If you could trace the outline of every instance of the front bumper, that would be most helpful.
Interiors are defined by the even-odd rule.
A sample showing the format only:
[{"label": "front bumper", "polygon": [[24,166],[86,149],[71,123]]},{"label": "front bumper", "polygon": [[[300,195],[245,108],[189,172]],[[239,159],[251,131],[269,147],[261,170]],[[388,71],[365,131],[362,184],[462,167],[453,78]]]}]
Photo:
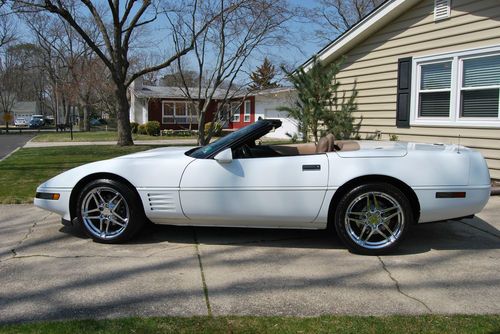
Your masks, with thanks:
[{"label": "front bumper", "polygon": [[[36,192],[37,192],[39,198],[34,198],[34,205],[41,208],[55,213],[61,216],[66,220],[71,220],[69,203],[71,194],[71,189],[67,188],[43,188],[39,187]],[[51,194],[59,194],[59,199],[50,199],[52,198]]]}]

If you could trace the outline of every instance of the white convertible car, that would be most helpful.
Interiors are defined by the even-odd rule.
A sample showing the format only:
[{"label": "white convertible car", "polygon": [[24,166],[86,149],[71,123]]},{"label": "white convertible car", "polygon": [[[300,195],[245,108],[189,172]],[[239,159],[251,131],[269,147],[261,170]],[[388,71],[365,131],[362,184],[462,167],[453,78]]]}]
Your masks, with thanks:
[{"label": "white convertible car", "polygon": [[490,194],[490,177],[485,161],[479,152],[460,146],[452,145],[370,141],[334,141],[331,135],[321,138],[319,144],[261,145],[258,139],[282,124],[277,120],[261,120],[203,147],[189,148],[160,148],[84,165],[62,173],[39,186],[34,201],[35,205],[61,215],[64,222],[79,225],[96,241],[106,243],[121,243],[134,236],[148,219],[157,224],[335,230],[342,241],[353,252],[368,254],[380,254],[396,247],[414,224],[464,217],[480,212],[487,202]]}]

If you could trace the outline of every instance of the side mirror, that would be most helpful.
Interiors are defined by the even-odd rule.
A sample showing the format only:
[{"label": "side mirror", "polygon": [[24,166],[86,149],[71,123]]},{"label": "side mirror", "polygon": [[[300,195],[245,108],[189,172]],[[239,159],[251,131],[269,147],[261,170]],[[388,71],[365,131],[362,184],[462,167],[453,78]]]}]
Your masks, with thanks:
[{"label": "side mirror", "polygon": [[217,162],[222,163],[231,163],[233,160],[232,152],[231,148],[228,148],[218,153],[214,158]]}]

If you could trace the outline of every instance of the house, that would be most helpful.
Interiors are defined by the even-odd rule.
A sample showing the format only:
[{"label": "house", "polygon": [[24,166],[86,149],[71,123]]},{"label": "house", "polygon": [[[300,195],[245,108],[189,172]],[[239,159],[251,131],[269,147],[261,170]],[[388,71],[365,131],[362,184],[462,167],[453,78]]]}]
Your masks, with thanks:
[{"label": "house", "polygon": [[[283,126],[268,136],[275,138],[289,138],[298,133],[296,122],[287,117],[286,113],[278,111],[278,107],[290,104],[295,93],[292,88],[283,87],[263,90],[250,93],[241,93],[231,94],[232,98],[224,106],[220,106],[226,93],[225,89],[216,90],[214,97],[208,108],[206,116],[206,122],[212,122],[218,108],[224,108],[220,114],[220,121],[225,129],[238,129],[254,122],[260,118],[278,118],[282,120]],[[162,129],[172,129],[176,130],[185,129],[197,129],[197,118],[196,111],[190,110],[191,106],[184,90],[178,87],[152,86],[142,84],[141,80],[136,80],[130,87],[131,104],[130,121],[142,124],[148,121],[158,121]],[[195,88],[190,88],[192,97],[198,95]],[[204,103],[201,99],[198,103]]]},{"label": "house", "polygon": [[[33,115],[40,114],[40,103],[36,101],[19,101],[15,102],[11,110],[12,118],[12,124],[16,118],[24,118],[28,122],[30,121]],[[0,118],[0,124],[4,124],[3,118]]]},{"label": "house", "polygon": [[[360,134],[366,138],[380,132],[383,139],[389,139],[390,135],[397,136],[399,140],[459,144],[480,150],[486,159],[492,178],[500,179],[500,4],[498,0],[387,0],[364,19],[317,53],[320,60],[327,63],[338,60],[345,56],[338,78],[342,85],[340,89],[349,93],[356,81],[358,110],[354,115],[361,123]],[[303,65],[310,66],[311,59]]]}]

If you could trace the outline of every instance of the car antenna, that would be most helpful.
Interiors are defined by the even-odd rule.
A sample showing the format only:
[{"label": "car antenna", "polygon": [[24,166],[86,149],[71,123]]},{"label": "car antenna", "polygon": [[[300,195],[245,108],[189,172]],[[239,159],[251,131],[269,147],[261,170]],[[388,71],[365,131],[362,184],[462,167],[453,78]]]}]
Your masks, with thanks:
[{"label": "car antenna", "polygon": [[458,134],[458,146],[457,153],[460,154],[460,142],[461,136],[462,135]]}]

